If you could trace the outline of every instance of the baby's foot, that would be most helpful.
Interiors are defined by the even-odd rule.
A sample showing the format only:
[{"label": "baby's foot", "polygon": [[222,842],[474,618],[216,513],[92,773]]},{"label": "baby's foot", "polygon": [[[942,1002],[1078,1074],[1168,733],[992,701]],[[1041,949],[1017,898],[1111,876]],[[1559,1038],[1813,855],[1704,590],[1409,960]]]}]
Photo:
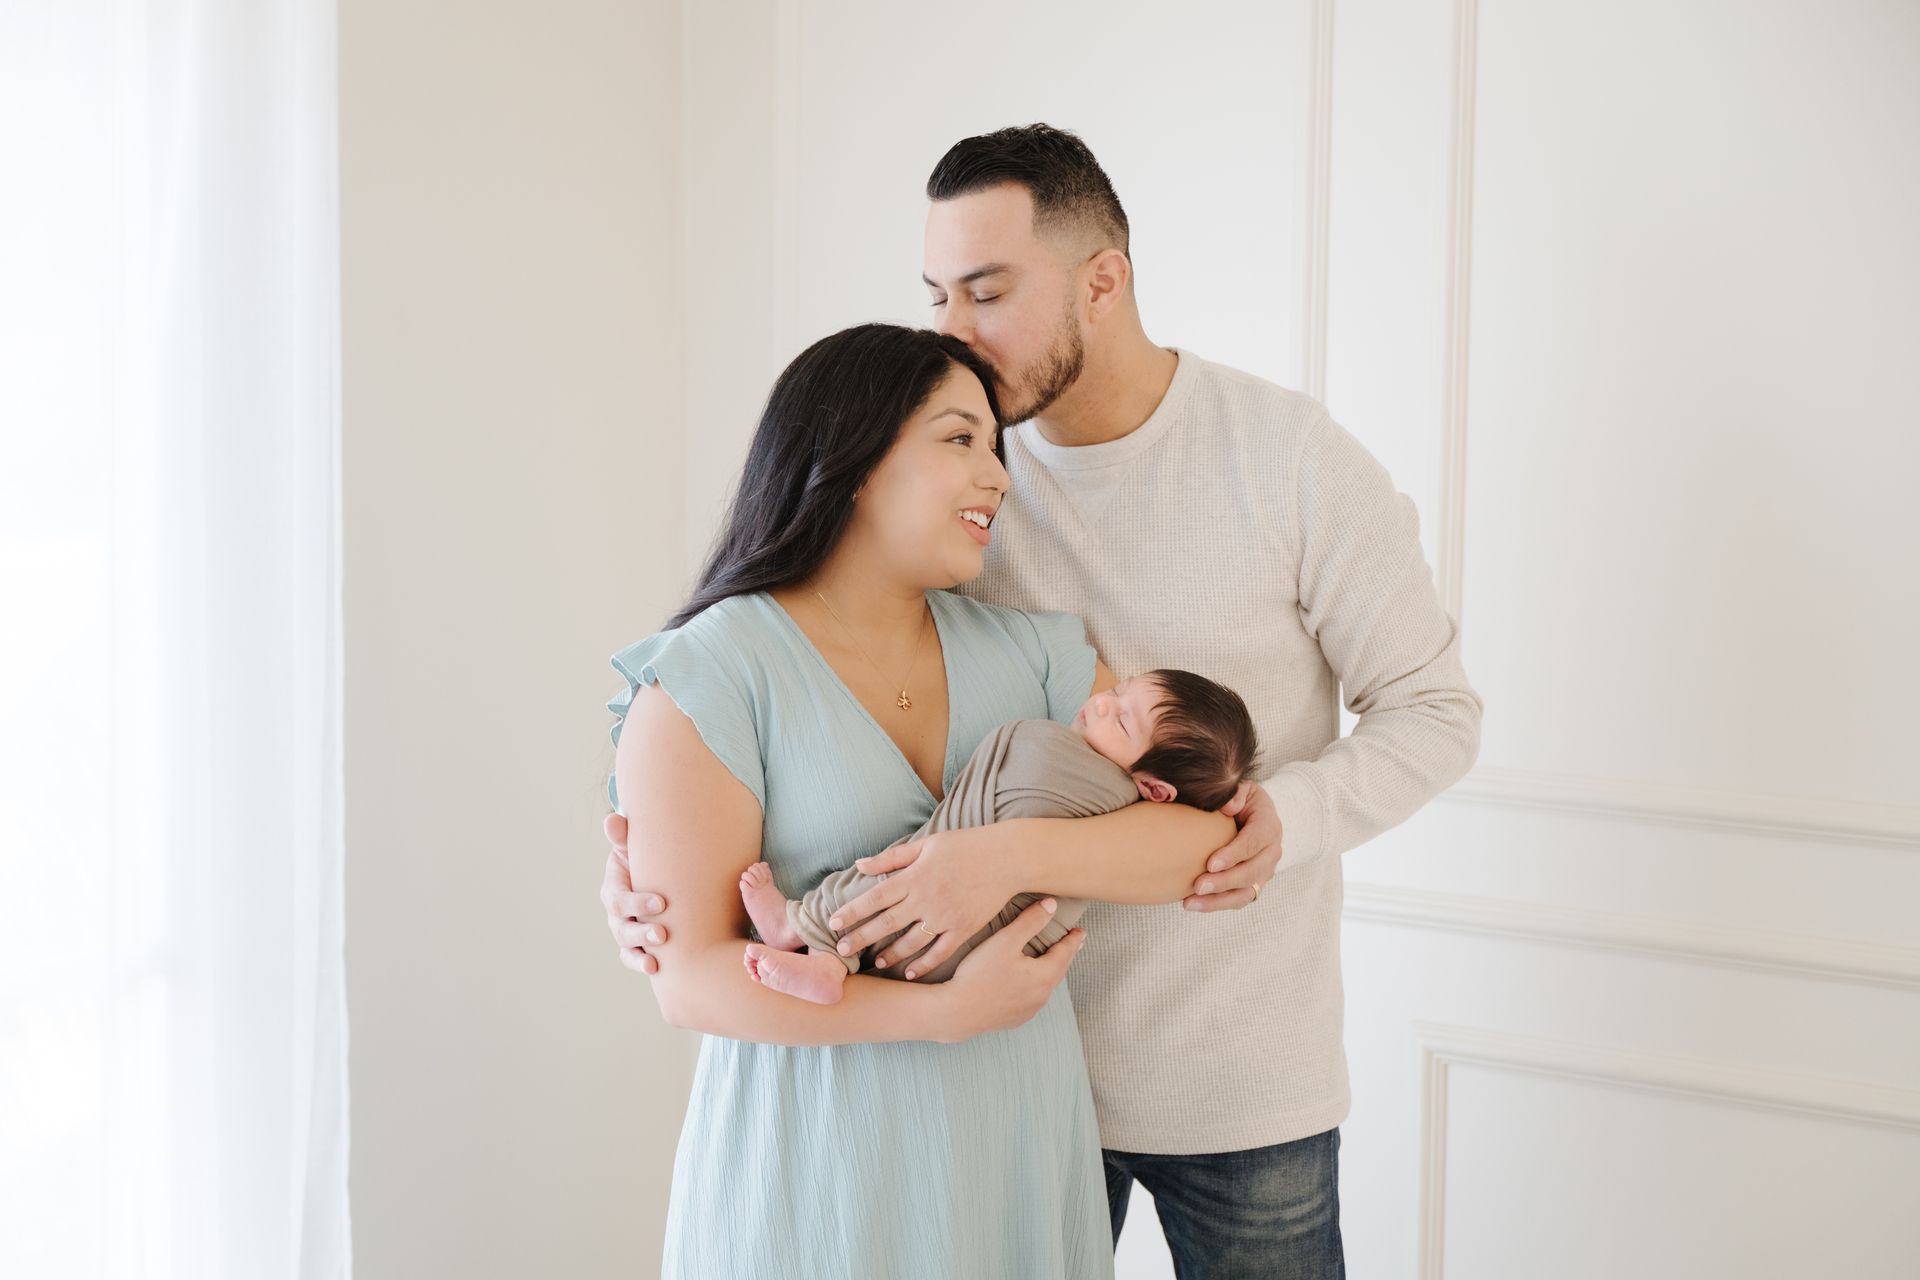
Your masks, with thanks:
[{"label": "baby's foot", "polygon": [[798,952],[805,946],[804,941],[790,923],[787,914],[787,900],[774,883],[769,864],[763,861],[752,865],[742,875],[739,882],[740,891],[750,917],[762,940],[771,947],[784,952]]},{"label": "baby's foot", "polygon": [[845,964],[830,952],[794,953],[774,950],[761,944],[748,942],[743,959],[746,969],[754,979],[773,990],[821,1004],[831,1004],[841,999],[847,974]]}]

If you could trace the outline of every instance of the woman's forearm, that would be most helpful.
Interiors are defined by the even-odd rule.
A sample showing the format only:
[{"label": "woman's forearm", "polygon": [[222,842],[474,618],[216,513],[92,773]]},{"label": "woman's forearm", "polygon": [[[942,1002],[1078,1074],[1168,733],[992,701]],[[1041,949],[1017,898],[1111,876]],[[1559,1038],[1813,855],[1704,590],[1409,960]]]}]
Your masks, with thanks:
[{"label": "woman's forearm", "polygon": [[1183,805],[1141,802],[1098,817],[1067,819],[1016,819],[994,825],[1007,844],[1021,890],[1124,904],[1159,904],[1179,901],[1191,894],[1210,854],[1232,841],[1236,828],[1232,818]]},{"label": "woman's forearm", "polygon": [[951,1042],[965,1037],[964,1030],[954,1025],[940,986],[850,974],[841,1001],[826,1006],[774,991],[753,980],[742,964],[744,940],[731,939],[672,951],[651,981],[664,1018],[676,1027],[734,1039],[792,1046],[813,1046],[917,1040]]}]

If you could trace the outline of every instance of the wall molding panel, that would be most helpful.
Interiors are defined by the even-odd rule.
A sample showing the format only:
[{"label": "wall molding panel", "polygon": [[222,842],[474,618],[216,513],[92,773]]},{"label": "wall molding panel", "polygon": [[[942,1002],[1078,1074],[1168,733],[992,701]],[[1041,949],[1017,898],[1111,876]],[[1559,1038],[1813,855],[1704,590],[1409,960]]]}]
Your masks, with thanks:
[{"label": "wall molding panel", "polygon": [[1920,849],[1920,807],[1814,799],[1518,769],[1477,768],[1439,798],[1509,807],[1651,822],[1797,840]]},{"label": "wall molding panel", "polygon": [[1444,1226],[1449,1074],[1455,1064],[1478,1066],[1770,1112],[1920,1133],[1920,1091],[1826,1077],[1804,1076],[1621,1049],[1571,1043],[1481,1029],[1415,1021],[1412,1028],[1421,1053],[1422,1113],[1419,1273],[1423,1280],[1441,1280],[1444,1268]]},{"label": "wall molding panel", "polygon": [[1684,963],[1710,965],[1796,977],[1920,991],[1920,948],[1588,910],[1348,881],[1345,916],[1354,920],[1624,953]]},{"label": "wall molding panel", "polygon": [[[1815,841],[1920,848],[1920,807],[1848,802],[1638,783],[1622,779],[1560,775],[1532,769],[1479,768],[1445,794],[1455,800]],[[1475,125],[1478,102],[1479,0],[1456,0],[1452,52],[1452,124],[1445,298],[1445,382],[1435,576],[1443,604],[1458,623],[1463,616],[1468,445],[1473,221],[1475,186]]]}]

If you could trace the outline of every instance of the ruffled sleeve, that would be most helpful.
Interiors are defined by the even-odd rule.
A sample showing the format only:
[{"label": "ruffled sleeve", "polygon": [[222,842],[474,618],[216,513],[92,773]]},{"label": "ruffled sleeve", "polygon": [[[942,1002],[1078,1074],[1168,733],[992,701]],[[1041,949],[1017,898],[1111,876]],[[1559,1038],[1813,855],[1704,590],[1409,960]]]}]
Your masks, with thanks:
[{"label": "ruffled sleeve", "polygon": [[1070,723],[1091,693],[1097,660],[1096,652],[1087,639],[1083,620],[1073,613],[1046,611],[1019,611],[1017,616],[1026,622],[1027,628],[1013,627],[1015,636],[1045,688],[1049,718],[1059,723]]},{"label": "ruffled sleeve", "polygon": [[[610,732],[616,746],[634,695],[641,684],[661,686],[693,723],[706,747],[754,794],[756,801],[765,806],[765,765],[752,704],[745,690],[745,674],[723,664],[699,638],[683,628],[655,634],[616,653],[610,660],[627,684],[606,706],[619,717]],[[619,811],[616,780],[610,773],[607,787],[609,802]]]}]

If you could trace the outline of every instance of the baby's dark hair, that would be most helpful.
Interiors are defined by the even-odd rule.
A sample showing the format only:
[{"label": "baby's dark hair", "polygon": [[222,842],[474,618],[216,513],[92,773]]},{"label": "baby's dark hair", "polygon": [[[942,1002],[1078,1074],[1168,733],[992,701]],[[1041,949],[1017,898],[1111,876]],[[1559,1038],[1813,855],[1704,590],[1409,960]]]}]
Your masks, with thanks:
[{"label": "baby's dark hair", "polygon": [[1146,674],[1163,692],[1153,744],[1133,765],[1131,771],[1148,773],[1175,787],[1178,801],[1203,810],[1216,810],[1231,800],[1242,781],[1254,776],[1258,747],[1255,727],[1245,703],[1235,691],[1208,678],[1180,669],[1157,669]]}]

